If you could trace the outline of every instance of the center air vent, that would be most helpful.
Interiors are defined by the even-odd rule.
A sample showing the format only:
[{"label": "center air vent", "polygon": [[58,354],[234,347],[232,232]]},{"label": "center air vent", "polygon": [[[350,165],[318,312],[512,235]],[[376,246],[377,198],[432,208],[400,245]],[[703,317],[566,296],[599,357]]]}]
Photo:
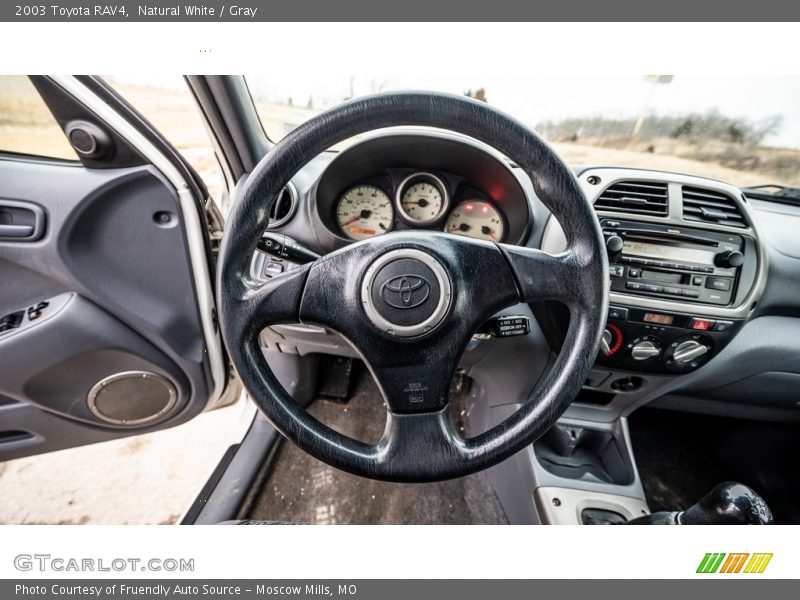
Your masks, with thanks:
[{"label": "center air vent", "polygon": [[731,227],[746,228],[747,224],[741,209],[732,197],[722,192],[702,188],[683,186],[683,220],[715,223]]},{"label": "center air vent", "polygon": [[663,216],[668,215],[668,183],[648,181],[622,181],[609,186],[597,199],[594,204],[596,210]]},{"label": "center air vent", "polygon": [[274,229],[280,227],[288,222],[294,215],[297,208],[297,204],[298,198],[296,188],[290,183],[283,188],[275,202],[271,208],[270,213],[269,228]]}]

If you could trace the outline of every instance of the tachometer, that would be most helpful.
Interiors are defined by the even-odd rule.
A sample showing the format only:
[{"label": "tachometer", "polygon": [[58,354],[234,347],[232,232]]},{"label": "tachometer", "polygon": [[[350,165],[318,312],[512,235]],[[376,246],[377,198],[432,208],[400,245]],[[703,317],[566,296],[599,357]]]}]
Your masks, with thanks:
[{"label": "tachometer", "polygon": [[429,173],[414,173],[405,178],[398,187],[396,200],[398,209],[402,217],[411,223],[418,225],[431,224],[442,216],[447,207],[447,190],[441,179]]},{"label": "tachometer", "polygon": [[498,210],[488,202],[480,200],[467,200],[459,203],[448,216],[445,226],[444,232],[497,242],[502,241],[505,232],[504,221]]},{"label": "tachometer", "polygon": [[344,235],[353,240],[362,240],[387,232],[392,228],[394,217],[394,210],[390,199],[387,194],[377,187],[372,185],[358,185],[346,191],[342,196],[337,207],[337,222]]}]

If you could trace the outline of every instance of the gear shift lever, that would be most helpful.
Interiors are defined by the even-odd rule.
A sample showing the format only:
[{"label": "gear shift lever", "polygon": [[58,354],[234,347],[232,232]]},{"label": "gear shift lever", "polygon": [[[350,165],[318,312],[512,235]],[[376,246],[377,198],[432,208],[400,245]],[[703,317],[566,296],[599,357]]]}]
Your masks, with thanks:
[{"label": "gear shift lever", "polygon": [[693,506],[682,512],[659,512],[628,521],[628,524],[641,525],[767,525],[774,524],[771,512],[763,498],[750,488],[742,484],[733,482],[725,482],[717,486]]}]

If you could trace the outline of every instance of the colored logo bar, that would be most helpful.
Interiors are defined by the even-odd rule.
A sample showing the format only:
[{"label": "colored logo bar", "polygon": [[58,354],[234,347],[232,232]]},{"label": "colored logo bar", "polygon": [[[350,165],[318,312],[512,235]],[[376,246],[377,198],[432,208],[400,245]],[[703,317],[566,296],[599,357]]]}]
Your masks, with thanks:
[{"label": "colored logo bar", "polygon": [[748,553],[706,553],[695,572],[707,574],[714,573],[727,574],[750,573],[763,573],[772,558],[773,553],[756,553],[752,554]]}]

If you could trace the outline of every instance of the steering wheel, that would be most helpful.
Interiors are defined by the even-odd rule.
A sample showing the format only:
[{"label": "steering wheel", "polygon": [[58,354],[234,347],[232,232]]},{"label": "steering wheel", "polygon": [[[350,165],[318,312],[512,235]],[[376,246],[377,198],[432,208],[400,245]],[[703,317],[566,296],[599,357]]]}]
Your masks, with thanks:
[{"label": "steering wheel", "polygon": [[[465,475],[490,467],[532,443],[552,426],[574,398],[593,364],[606,318],[608,298],[608,265],[599,223],[570,169],[538,135],[512,118],[481,102],[451,95],[416,92],[380,94],[346,102],[302,124],[271,149],[246,180],[227,222],[218,261],[217,284],[221,329],[230,357],[249,394],[278,431],[309,454],[339,469],[370,478],[403,482],[436,481]],[[342,140],[379,128],[403,125],[428,126],[459,132],[482,141],[508,156],[531,178],[536,193],[562,225],[569,249],[555,256],[535,249],[494,243],[433,231],[393,232],[353,244],[257,285],[248,278],[249,266],[259,238],[268,226],[270,207],[286,183],[310,160]],[[563,347],[552,369],[512,416],[483,434],[465,439],[454,428],[447,409],[449,386],[461,355],[476,329],[500,310],[518,303],[556,299],[569,307],[571,318]],[[310,415],[289,396],[270,369],[259,346],[259,334],[266,326],[296,322],[318,325],[340,333],[357,349],[374,377],[389,407],[385,430],[379,442],[370,445],[334,431]]]}]

